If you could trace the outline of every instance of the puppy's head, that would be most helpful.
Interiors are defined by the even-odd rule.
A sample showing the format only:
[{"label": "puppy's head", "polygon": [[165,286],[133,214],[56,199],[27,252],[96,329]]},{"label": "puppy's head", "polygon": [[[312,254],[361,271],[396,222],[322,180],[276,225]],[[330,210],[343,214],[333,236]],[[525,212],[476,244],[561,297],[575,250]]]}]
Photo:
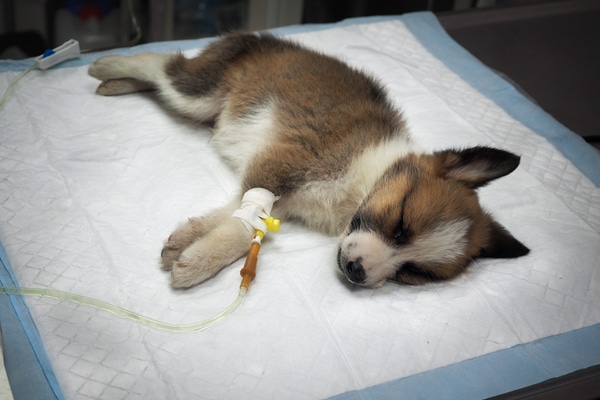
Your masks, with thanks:
[{"label": "puppy's head", "polygon": [[461,273],[475,257],[513,258],[526,254],[530,251],[481,208],[475,189],[511,172],[519,165],[519,157],[505,151],[483,147],[476,147],[460,151],[449,150],[427,155],[411,155],[398,161],[390,167],[361,205],[340,239],[338,254],[338,266],[350,282],[363,286],[377,287],[389,279],[408,284],[418,284],[451,278]]}]

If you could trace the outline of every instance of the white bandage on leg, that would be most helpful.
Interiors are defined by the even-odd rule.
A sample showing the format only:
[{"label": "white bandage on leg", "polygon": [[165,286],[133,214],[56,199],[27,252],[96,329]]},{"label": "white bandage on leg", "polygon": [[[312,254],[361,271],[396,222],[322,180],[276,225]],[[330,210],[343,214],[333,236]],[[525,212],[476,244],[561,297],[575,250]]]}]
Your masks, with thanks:
[{"label": "white bandage on leg", "polygon": [[240,208],[235,211],[232,215],[240,219],[252,235],[256,229],[262,232],[267,232],[267,224],[262,220],[269,217],[274,203],[279,197],[268,190],[263,188],[254,188],[247,191],[243,196]]}]

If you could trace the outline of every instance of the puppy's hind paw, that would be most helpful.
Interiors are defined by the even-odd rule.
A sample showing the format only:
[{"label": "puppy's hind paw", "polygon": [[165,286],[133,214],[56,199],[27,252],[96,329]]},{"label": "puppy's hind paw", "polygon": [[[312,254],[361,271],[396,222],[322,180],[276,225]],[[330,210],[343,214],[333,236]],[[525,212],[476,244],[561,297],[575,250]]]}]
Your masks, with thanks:
[{"label": "puppy's hind paw", "polygon": [[93,77],[100,80],[107,80],[112,79],[123,78],[126,77],[118,73],[118,68],[121,64],[121,60],[126,57],[115,55],[107,56],[101,57],[96,60],[89,66],[88,70],[88,74]]},{"label": "puppy's hind paw", "polygon": [[153,86],[150,84],[145,82],[130,78],[123,78],[121,79],[112,79],[103,81],[98,87],[96,91],[97,95],[110,96],[114,96],[121,95],[143,91],[152,90]]}]

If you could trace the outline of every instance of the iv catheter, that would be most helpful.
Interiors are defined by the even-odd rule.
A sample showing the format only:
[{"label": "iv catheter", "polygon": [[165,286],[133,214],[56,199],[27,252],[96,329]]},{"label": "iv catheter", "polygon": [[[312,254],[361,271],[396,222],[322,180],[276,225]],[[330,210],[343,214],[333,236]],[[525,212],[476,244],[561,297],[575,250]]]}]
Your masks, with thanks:
[{"label": "iv catheter", "polygon": [[[89,305],[101,310],[107,311],[117,316],[157,329],[172,332],[199,332],[211,327],[231,314],[240,306],[249,288],[251,282],[256,275],[258,256],[265,233],[257,229],[244,265],[240,272],[242,279],[238,296],[233,303],[220,313],[206,320],[188,324],[170,324],[150,318],[116,305],[82,295],[50,289],[36,288],[24,288],[0,286],[0,294],[27,296],[49,297],[61,300],[69,300],[77,303]],[[279,232],[280,221],[271,217],[263,219],[268,232]]]},{"label": "iv catheter", "polygon": [[[242,277],[242,281],[240,285],[240,289],[244,289],[247,291],[251,282],[256,275],[256,269],[259,251],[260,251],[262,239],[264,238],[265,232],[257,229],[253,240],[244,265],[240,273]],[[267,217],[269,218],[263,219],[269,232],[278,232],[280,227],[280,221],[271,217]]]}]

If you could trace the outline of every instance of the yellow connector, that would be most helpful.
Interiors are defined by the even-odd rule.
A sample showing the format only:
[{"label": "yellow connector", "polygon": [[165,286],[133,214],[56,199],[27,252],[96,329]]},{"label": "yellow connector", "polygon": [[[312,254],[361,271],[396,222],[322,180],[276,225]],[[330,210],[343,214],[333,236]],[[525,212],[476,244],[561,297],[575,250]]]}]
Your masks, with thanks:
[{"label": "yellow connector", "polygon": [[[280,220],[274,218],[270,216],[262,220],[265,222],[267,229],[268,232],[272,232],[276,233],[279,231],[280,227]],[[260,239],[264,239],[265,232],[259,231],[261,230],[256,230],[255,233],[256,236],[260,237]]]}]

